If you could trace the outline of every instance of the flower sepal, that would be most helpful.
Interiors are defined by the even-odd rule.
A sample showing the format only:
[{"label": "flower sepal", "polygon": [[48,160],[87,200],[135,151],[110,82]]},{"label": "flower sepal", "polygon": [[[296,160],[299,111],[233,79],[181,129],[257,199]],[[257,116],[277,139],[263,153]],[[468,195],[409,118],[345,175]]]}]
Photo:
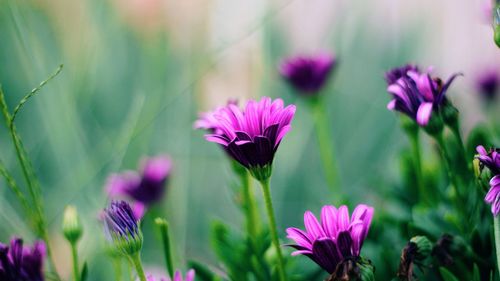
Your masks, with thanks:
[{"label": "flower sepal", "polygon": [[457,108],[453,106],[453,104],[448,100],[442,107],[440,111],[442,111],[440,113],[445,124],[451,128],[455,128],[458,126],[458,122],[459,112]]},{"label": "flower sepal", "polygon": [[427,126],[423,127],[428,134],[434,137],[435,137],[441,134],[444,128],[444,123],[442,117],[436,114],[432,116],[431,117]]},{"label": "flower sepal", "polygon": [[267,164],[263,166],[253,166],[249,169],[252,176],[257,180],[261,182],[267,181],[271,176],[272,172],[272,164]]},{"label": "flower sepal", "polygon": [[374,273],[375,269],[370,260],[365,259],[361,257],[347,257],[339,263],[334,273],[329,276],[325,281],[375,281]]},{"label": "flower sepal", "polygon": [[127,236],[123,236],[115,234],[112,234],[113,238],[112,243],[118,252],[126,256],[131,256],[136,254],[141,251],[143,243],[143,238],[142,231],[139,230],[137,234],[127,234]]}]

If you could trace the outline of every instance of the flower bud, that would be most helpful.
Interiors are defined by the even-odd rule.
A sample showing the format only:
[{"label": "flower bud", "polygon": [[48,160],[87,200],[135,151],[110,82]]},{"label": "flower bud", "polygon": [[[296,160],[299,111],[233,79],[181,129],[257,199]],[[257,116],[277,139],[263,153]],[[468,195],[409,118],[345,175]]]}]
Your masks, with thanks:
[{"label": "flower bud", "polygon": [[142,248],[143,240],[143,236],[139,226],[139,222],[135,217],[129,204],[123,201],[113,201],[108,208],[104,210],[103,218],[105,234],[109,241],[111,241],[116,250],[125,255],[133,255],[139,252]]},{"label": "flower bud", "polygon": [[415,258],[418,260],[423,260],[427,258],[431,254],[432,248],[432,244],[426,236],[416,236],[410,239],[410,243],[414,243],[416,245]]},{"label": "flower bud", "polygon": [[62,229],[65,237],[71,244],[76,243],[80,239],[83,232],[83,228],[80,222],[76,208],[70,205],[65,208],[63,216]]}]

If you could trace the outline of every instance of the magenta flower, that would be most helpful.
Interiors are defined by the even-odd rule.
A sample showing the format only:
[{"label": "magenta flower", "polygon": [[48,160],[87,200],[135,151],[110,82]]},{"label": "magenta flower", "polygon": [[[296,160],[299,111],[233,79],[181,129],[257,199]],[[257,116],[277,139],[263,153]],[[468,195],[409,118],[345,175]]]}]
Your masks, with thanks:
[{"label": "magenta flower", "polygon": [[309,95],[313,95],[318,93],[324,85],[328,77],[336,65],[336,59],[331,55],[326,53],[322,53],[315,56],[299,56],[287,58],[279,67],[279,71],[282,77],[283,77],[296,89],[301,93]]},{"label": "magenta flower", "polygon": [[111,197],[121,196],[127,197],[133,200],[132,207],[137,218],[141,218],[147,207],[161,200],[165,192],[165,186],[171,171],[172,164],[170,158],[164,155],[154,157],[144,158],[141,162],[139,172],[133,171],[126,171],[119,174],[113,174],[107,179],[106,190]]},{"label": "magenta flower", "polygon": [[401,75],[394,83],[392,79],[398,76],[390,73],[405,71],[405,67],[390,71],[386,76],[391,78],[387,79],[388,85],[387,91],[394,97],[386,107],[390,110],[395,110],[405,114],[416,121],[421,126],[427,126],[433,113],[439,113],[440,109],[448,103],[445,94],[451,84],[456,77],[461,74],[457,73],[452,75],[444,84],[440,78],[431,78],[430,74],[431,68],[426,72],[420,72],[417,67],[411,66],[405,66],[409,69],[405,75]]},{"label": "magenta flower", "polygon": [[274,157],[278,147],[282,139],[291,128],[290,124],[295,113],[295,106],[291,105],[284,107],[283,100],[277,99],[273,101],[268,97],[264,97],[259,101],[249,100],[244,110],[242,110],[232,103],[213,112],[213,120],[217,120],[212,124],[213,128],[212,133],[205,136],[208,141],[214,142],[220,144],[232,158],[248,169],[259,180],[263,180],[269,178]]},{"label": "magenta flower", "polygon": [[490,188],[485,198],[485,202],[491,205],[491,211],[496,218],[500,212],[500,149],[496,148],[492,148],[488,151],[481,145],[476,148],[477,153],[476,157],[480,162],[482,168],[487,167],[491,172],[493,176],[489,183],[490,184]]},{"label": "magenta flower", "polygon": [[476,83],[476,87],[479,92],[485,99],[485,100],[489,101],[493,100],[496,96],[498,92],[500,81],[500,72],[494,68],[483,71],[477,78]]},{"label": "magenta flower", "polygon": [[139,226],[139,219],[134,214],[129,204],[124,201],[112,201],[109,206],[105,208],[101,218],[104,224],[104,233],[108,241],[112,242],[118,251],[126,255],[133,255],[141,250],[143,242],[143,236]]},{"label": "magenta flower", "polygon": [[[176,271],[174,276],[173,280],[169,277],[163,278],[162,277],[159,281],[194,281],[195,277],[195,271],[191,269],[186,274],[184,280],[180,271]],[[147,277],[147,281],[155,281],[155,278],[151,275]]]},{"label": "magenta flower", "polygon": [[34,243],[33,247],[23,247],[23,241],[19,238],[11,239],[10,246],[0,243],[0,280],[5,281],[44,281],[43,269],[43,265],[46,254],[45,244],[40,241]]},{"label": "magenta flower", "polygon": [[500,175],[495,175],[490,181],[490,189],[486,195],[485,198],[485,202],[492,205],[491,206],[491,210],[492,214],[496,217],[500,212]]},{"label": "magenta flower", "polygon": [[291,227],[287,229],[288,238],[294,240],[296,244],[292,246],[297,250],[291,255],[304,255],[308,257],[332,275],[336,270],[338,265],[342,263],[345,259],[359,258],[361,249],[364,241],[368,233],[373,215],[373,208],[364,204],[360,204],[355,209],[350,219],[347,206],[342,206],[337,209],[333,206],[328,205],[323,207],[321,213],[321,224],[310,211],[306,211],[304,215],[304,223],[306,231]]}]

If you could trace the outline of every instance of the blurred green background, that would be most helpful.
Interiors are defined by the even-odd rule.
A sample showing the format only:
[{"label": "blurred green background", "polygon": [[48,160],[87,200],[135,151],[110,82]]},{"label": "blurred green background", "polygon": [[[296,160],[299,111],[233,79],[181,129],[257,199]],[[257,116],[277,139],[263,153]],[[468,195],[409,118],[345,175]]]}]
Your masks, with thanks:
[{"label": "blurred green background", "polygon": [[[284,229],[290,226],[302,227],[303,212],[308,209],[316,213],[332,200],[323,176],[310,113],[304,101],[295,96],[278,76],[277,65],[287,55],[327,50],[335,53],[339,60],[338,69],[325,91],[332,136],[340,167],[343,191],[351,204],[366,203],[376,206],[373,228],[378,228],[376,219],[386,215],[406,216],[404,206],[393,205],[387,198],[394,195],[394,188],[400,184],[397,154],[408,144],[394,115],[385,108],[389,98],[385,91],[384,70],[408,62],[433,65],[442,77],[459,70],[467,74],[451,88],[450,97],[461,111],[465,130],[484,119],[473,85],[475,74],[482,67],[499,65],[500,57],[491,39],[491,29],[484,21],[480,1],[458,0],[439,1],[425,0],[340,1],[274,0],[243,1],[219,0],[178,1],[170,0],[0,0],[0,81],[9,105],[13,108],[21,98],[61,64],[65,64],[62,73],[47,85],[20,113],[17,124],[41,182],[58,269],[66,280],[70,276],[69,249],[60,232],[61,213],[67,204],[76,205],[84,221],[85,233],[80,247],[82,259],[89,261],[90,280],[111,280],[110,266],[103,249],[104,242],[97,216],[108,200],[102,186],[109,173],[136,167],[141,156],[167,152],[174,159],[174,169],[167,196],[157,212],[165,215],[172,225],[178,263],[190,257],[217,266],[209,241],[209,226],[213,219],[223,220],[238,230],[243,218],[234,203],[235,181],[224,155],[217,146],[204,140],[202,132],[191,129],[197,113],[224,104],[228,98],[248,99],[266,95],[298,105],[292,132],[285,137],[277,154],[272,181],[272,192],[282,239],[286,241]],[[4,242],[14,235],[33,239],[14,196],[1,181],[0,186],[0,241]],[[363,254],[371,258],[380,274],[397,270],[399,252],[405,242],[390,232],[384,232],[386,236],[376,238],[391,241],[396,248],[382,254],[370,235]],[[7,131],[3,126],[0,130],[0,157],[21,183],[22,178]],[[148,269],[162,266],[162,257],[155,231],[147,230],[143,258]],[[152,221],[145,220],[145,229],[152,229]]]}]

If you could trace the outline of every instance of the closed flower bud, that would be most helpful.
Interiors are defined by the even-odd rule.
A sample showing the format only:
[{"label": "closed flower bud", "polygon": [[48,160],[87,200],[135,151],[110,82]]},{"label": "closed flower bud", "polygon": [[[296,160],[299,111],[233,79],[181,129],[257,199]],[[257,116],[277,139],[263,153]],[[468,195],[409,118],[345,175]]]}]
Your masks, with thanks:
[{"label": "closed flower bud", "polygon": [[105,234],[108,240],[111,241],[116,250],[122,254],[131,256],[137,253],[141,250],[143,242],[143,236],[139,226],[139,221],[134,215],[132,210],[129,204],[123,201],[113,201],[108,208],[105,209],[103,216]]},{"label": "closed flower bud", "polygon": [[415,258],[419,260],[423,260],[427,258],[431,253],[433,245],[432,244],[426,236],[416,236],[412,238],[411,238],[410,242],[415,244],[416,246]]},{"label": "closed flower bud", "polygon": [[71,243],[76,243],[80,239],[83,232],[83,228],[80,222],[77,211],[75,207],[70,205],[66,207],[63,216],[63,221],[62,225],[63,233],[66,239]]}]

